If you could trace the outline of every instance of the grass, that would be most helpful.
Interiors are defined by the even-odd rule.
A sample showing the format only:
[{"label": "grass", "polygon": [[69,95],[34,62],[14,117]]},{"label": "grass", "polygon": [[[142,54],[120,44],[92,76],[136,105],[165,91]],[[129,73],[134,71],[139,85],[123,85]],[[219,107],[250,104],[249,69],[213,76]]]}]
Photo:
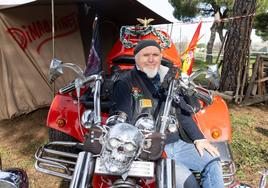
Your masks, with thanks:
[{"label": "grass", "polygon": [[267,168],[268,160],[268,149],[267,151],[268,145],[267,138],[262,138],[257,132],[255,127],[256,123],[256,119],[252,116],[248,115],[246,116],[232,115],[231,118],[233,129],[233,140],[231,144],[232,151],[234,155],[234,159],[236,164],[237,170],[237,175],[241,181],[246,181],[249,175],[249,174],[253,174],[261,170],[265,167]]}]

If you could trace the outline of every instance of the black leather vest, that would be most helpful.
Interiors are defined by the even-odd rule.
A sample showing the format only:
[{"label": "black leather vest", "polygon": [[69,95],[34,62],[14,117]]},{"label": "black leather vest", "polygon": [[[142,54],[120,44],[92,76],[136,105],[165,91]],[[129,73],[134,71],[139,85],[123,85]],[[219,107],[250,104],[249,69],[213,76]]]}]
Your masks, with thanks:
[{"label": "black leather vest", "polygon": [[120,76],[119,80],[120,80],[127,84],[131,92],[132,98],[131,104],[132,108],[132,119],[129,119],[130,123],[134,123],[139,115],[143,113],[147,113],[152,115],[153,116],[156,109],[158,105],[159,99],[155,93],[157,92],[149,78],[142,72],[137,70],[137,69],[133,69]]},{"label": "black leather vest", "polygon": [[[152,115],[156,120],[160,106],[161,104],[161,110],[163,107],[165,98],[163,94],[157,92],[150,79],[146,75],[146,74],[136,69],[129,70],[131,71],[125,72],[120,76],[119,80],[123,81],[124,83],[128,85],[130,91],[132,96],[131,102],[132,110],[132,117],[129,121],[129,123],[134,124],[138,116],[142,113],[147,113]],[[180,137],[185,141],[188,142],[193,142],[188,136],[184,130],[182,126],[179,126],[179,133],[172,133],[167,136],[166,144],[176,142]],[[180,116],[180,108],[172,106],[170,114],[174,115],[176,117]],[[164,88],[168,89],[168,81],[166,78],[173,78],[169,76],[166,76],[162,85],[162,89]],[[171,70],[168,74],[172,75]]]}]

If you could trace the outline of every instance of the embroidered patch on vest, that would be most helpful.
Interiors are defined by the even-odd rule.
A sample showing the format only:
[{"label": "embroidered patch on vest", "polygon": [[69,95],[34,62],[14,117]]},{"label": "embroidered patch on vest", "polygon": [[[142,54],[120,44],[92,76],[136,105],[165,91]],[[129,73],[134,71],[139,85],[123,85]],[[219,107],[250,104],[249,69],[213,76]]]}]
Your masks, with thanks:
[{"label": "embroidered patch on vest", "polygon": [[140,107],[143,108],[148,108],[152,107],[152,100],[150,99],[140,99]]},{"label": "embroidered patch on vest", "polygon": [[135,99],[136,99],[143,96],[141,93],[141,89],[137,87],[133,87],[132,90],[132,94]]}]

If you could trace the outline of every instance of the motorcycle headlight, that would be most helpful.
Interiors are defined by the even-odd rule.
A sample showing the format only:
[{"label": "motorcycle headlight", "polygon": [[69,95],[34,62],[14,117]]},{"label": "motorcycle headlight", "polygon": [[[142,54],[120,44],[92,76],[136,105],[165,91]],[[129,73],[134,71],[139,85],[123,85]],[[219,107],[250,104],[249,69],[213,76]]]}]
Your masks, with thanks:
[{"label": "motorcycle headlight", "polygon": [[140,117],[139,115],[135,124],[136,127],[143,130],[154,131],[155,128],[154,123],[155,125],[155,121],[154,121],[152,116],[148,114],[141,114]]},{"label": "motorcycle headlight", "polygon": [[117,112],[116,114],[109,117],[106,121],[106,125],[111,126],[116,125],[114,124],[122,123],[126,122],[127,118],[127,114],[123,112]]},{"label": "motorcycle headlight", "polygon": [[177,118],[173,116],[169,116],[169,121],[168,128],[167,126],[168,131],[172,133],[177,131],[178,129],[179,124],[177,119],[175,119]]}]

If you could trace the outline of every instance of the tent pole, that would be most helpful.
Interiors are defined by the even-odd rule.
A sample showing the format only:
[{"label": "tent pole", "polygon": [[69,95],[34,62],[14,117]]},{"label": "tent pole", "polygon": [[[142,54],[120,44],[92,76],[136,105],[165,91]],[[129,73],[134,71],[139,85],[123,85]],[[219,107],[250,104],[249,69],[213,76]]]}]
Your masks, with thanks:
[{"label": "tent pole", "polygon": [[[55,19],[54,4],[54,0],[51,0],[51,8],[52,24],[52,57],[54,60],[55,56]],[[55,93],[56,87],[55,89],[56,85],[55,87],[55,81],[53,84],[53,98],[55,97]]]},{"label": "tent pole", "polygon": [[55,34],[55,22],[54,18],[55,20],[54,9],[54,0],[51,0],[51,7],[52,21],[52,58],[55,58],[55,38],[54,40]]}]

